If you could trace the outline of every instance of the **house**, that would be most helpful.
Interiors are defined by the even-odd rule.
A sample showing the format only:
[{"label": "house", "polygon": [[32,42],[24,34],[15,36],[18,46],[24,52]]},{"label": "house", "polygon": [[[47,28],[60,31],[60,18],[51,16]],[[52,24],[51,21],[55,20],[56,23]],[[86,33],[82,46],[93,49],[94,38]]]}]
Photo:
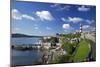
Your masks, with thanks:
[{"label": "house", "polygon": [[43,37],[42,41],[41,39],[40,42],[41,46],[47,49],[49,49],[51,47],[61,47],[61,42],[59,41],[61,41],[59,37],[55,37],[51,36],[52,37],[49,36],[45,36],[47,37]]},{"label": "house", "polygon": [[80,39],[81,38],[74,38],[70,40],[70,43],[79,43]]},{"label": "house", "polygon": [[42,40],[40,40],[41,47],[46,48],[44,49],[49,49],[51,47],[50,38],[52,37],[46,36],[45,37],[44,36]]}]

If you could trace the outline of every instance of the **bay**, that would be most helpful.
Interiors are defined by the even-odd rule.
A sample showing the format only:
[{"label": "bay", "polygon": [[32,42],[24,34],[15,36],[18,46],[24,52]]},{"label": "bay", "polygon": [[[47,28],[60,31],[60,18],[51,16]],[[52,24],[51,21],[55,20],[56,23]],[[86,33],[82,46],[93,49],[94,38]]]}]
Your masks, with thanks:
[{"label": "bay", "polygon": [[[24,51],[12,49],[11,52],[11,64],[16,66],[16,65],[20,66],[18,65],[29,65],[38,64],[42,62],[41,57],[42,59],[43,52],[39,50],[30,50]],[[11,45],[22,45],[22,44],[26,45],[35,44],[39,43],[40,38],[36,38],[32,37],[34,38],[12,38],[11,41]]]}]

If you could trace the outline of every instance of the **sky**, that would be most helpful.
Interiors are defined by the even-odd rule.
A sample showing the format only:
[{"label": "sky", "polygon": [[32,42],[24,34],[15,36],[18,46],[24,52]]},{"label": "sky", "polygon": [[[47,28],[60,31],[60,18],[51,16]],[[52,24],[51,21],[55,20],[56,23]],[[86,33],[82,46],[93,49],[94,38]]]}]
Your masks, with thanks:
[{"label": "sky", "polygon": [[11,8],[11,25],[12,33],[19,33],[31,35],[42,36],[52,36],[57,34],[55,33],[67,33],[65,34],[69,33],[78,32],[80,29],[80,24],[82,24],[83,31],[95,31],[96,25],[96,8],[95,6],[83,5],[78,5],[66,4],[54,3],[50,3],[34,2],[22,2],[16,1],[18,2],[12,1]]}]

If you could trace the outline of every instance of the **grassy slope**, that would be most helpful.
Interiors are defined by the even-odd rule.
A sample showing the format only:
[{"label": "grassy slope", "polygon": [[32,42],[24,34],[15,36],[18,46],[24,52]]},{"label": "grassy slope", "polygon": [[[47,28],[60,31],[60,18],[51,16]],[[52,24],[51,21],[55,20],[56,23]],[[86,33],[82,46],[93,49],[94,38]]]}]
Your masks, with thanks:
[{"label": "grassy slope", "polygon": [[78,47],[75,55],[73,59],[74,62],[84,61],[88,55],[88,54],[90,50],[88,44],[90,43],[86,42],[88,41],[82,40],[79,45],[79,47]]}]

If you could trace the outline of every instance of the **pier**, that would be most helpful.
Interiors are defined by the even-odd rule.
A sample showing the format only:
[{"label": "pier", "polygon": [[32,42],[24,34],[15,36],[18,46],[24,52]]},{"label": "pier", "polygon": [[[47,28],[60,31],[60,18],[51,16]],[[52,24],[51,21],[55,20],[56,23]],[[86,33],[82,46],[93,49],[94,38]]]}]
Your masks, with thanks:
[{"label": "pier", "polygon": [[40,49],[41,48],[41,44],[23,44],[21,45],[12,45],[11,47],[12,49],[21,50],[27,50]]}]

